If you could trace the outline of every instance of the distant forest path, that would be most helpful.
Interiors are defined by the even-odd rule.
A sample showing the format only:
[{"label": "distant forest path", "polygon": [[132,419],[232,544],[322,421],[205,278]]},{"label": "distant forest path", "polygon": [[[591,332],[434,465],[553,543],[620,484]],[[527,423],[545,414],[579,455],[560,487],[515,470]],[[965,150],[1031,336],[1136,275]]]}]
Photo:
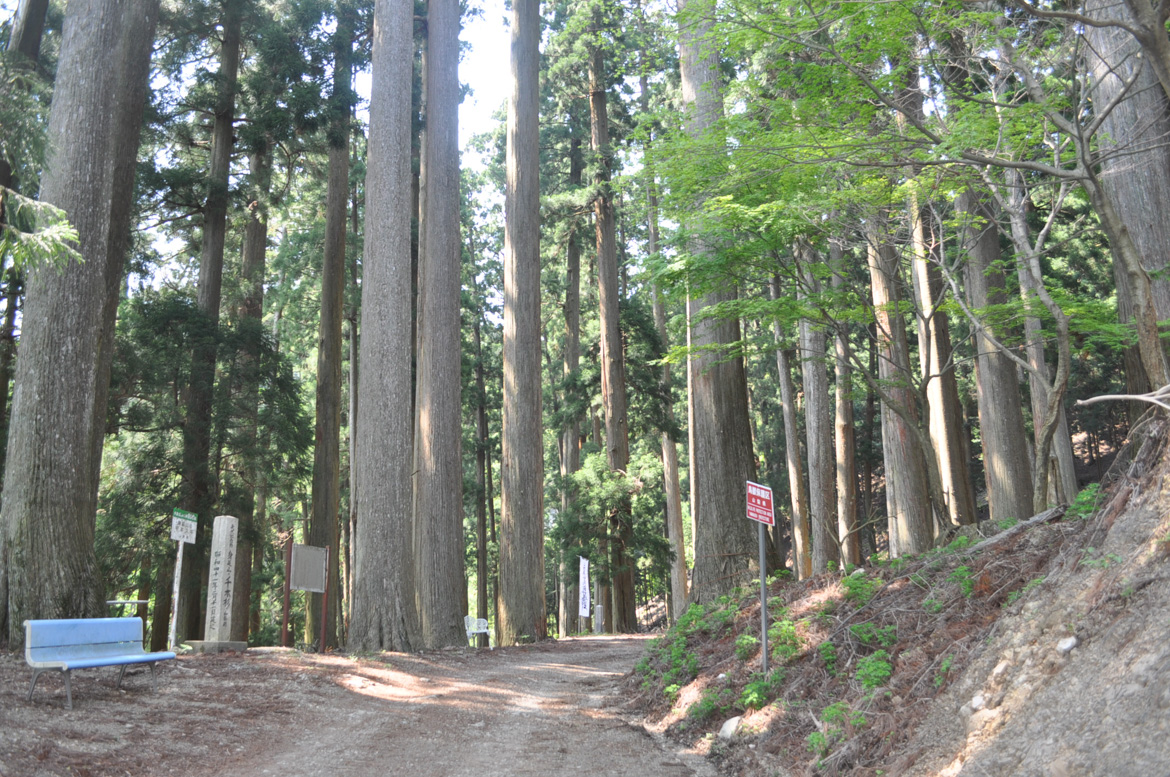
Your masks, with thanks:
[{"label": "distant forest path", "polygon": [[318,687],[323,696],[293,710],[276,737],[274,730],[219,766],[220,775],[346,775],[350,777],[397,775],[417,777],[592,775],[688,775],[711,773],[702,758],[675,753],[605,708],[618,680],[635,664],[645,646],[644,636],[575,638],[525,647],[473,652],[443,651],[422,656],[393,654],[377,659],[315,658],[310,661],[328,665],[332,683]]}]

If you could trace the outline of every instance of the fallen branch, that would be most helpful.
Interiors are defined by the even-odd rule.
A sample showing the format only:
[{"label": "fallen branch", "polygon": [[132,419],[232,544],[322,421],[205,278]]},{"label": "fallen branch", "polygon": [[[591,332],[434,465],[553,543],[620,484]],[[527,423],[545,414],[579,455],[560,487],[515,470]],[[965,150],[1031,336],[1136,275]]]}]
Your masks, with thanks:
[{"label": "fallen branch", "polygon": [[968,556],[973,555],[988,547],[1018,534],[1038,524],[1060,519],[1065,513],[1067,506],[1062,505],[1052,508],[1017,524],[959,552],[962,556]]}]

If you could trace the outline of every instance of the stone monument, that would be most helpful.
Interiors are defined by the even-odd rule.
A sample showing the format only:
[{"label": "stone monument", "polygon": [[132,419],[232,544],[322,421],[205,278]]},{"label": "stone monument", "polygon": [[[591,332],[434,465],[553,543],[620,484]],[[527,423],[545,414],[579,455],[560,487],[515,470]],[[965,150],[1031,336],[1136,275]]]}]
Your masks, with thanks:
[{"label": "stone monument", "polygon": [[208,583],[204,640],[188,642],[196,652],[244,651],[247,647],[247,642],[231,641],[231,629],[238,527],[238,518],[222,515],[214,519]]}]

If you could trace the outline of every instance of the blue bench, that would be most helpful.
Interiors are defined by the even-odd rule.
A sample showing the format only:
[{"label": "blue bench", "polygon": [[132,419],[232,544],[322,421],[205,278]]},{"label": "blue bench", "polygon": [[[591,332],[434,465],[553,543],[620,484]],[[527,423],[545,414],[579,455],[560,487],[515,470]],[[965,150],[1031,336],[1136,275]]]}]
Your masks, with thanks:
[{"label": "blue bench", "polygon": [[143,624],[140,617],[120,618],[68,619],[52,620],[25,620],[25,658],[33,673],[28,700],[32,700],[37,680],[42,672],[53,670],[64,672],[67,695],[67,709],[72,709],[70,673],[74,669],[108,666],[121,666],[117,685],[120,689],[127,665],[146,663],[150,666],[153,690],[157,693],[156,665],[158,661],[176,658],[174,652],[146,652],[143,647]]}]

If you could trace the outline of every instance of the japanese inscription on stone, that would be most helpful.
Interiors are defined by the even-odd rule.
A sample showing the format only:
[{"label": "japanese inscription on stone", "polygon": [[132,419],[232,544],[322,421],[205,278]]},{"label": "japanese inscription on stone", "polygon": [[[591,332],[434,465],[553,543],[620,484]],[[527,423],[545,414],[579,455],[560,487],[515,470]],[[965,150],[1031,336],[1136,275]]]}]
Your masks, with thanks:
[{"label": "japanese inscription on stone", "polygon": [[238,520],[231,516],[217,516],[214,521],[207,596],[205,640],[211,642],[231,641],[232,602],[234,585],[234,573],[238,525]]}]

